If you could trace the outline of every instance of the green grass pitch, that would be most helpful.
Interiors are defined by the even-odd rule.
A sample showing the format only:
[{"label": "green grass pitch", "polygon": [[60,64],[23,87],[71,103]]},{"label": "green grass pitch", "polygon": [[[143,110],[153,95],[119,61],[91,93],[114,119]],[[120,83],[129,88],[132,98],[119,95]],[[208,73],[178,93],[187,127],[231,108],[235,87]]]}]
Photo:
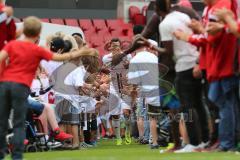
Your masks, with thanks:
[{"label": "green grass pitch", "polygon": [[116,146],[113,140],[101,140],[96,148],[76,150],[74,151],[53,151],[33,153],[26,153],[24,156],[25,160],[240,160],[240,153],[198,153],[180,154],[168,153],[160,154],[159,150],[150,150],[148,145],[140,145],[136,144],[128,145]]}]

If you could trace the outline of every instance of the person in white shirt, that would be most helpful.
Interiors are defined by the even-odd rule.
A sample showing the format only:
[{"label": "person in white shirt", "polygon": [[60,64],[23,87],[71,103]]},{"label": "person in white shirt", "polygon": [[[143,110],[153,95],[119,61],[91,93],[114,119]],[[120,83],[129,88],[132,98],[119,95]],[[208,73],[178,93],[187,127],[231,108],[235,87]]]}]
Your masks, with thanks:
[{"label": "person in white shirt", "polygon": [[[157,130],[157,117],[160,113],[160,105],[161,107],[160,100],[159,79],[159,70],[157,52],[147,47],[142,46],[144,47],[142,47],[136,51],[136,55],[130,60],[129,71],[127,77],[128,77],[128,81],[129,83],[134,85],[139,88],[139,97],[141,97],[145,98],[145,102],[148,108],[148,114],[150,118],[150,132],[152,136],[153,143],[151,146],[152,150],[159,147],[157,141],[158,137]],[[154,40],[149,40],[149,42],[153,45],[157,46],[157,42],[153,41]]]},{"label": "person in white shirt", "polygon": [[131,100],[129,96],[123,91],[126,91],[126,77],[127,71],[126,66],[131,58],[131,55],[129,54],[125,57],[122,60],[118,65],[114,66],[112,62],[113,60],[113,56],[117,55],[122,53],[121,48],[121,43],[120,39],[116,38],[117,39],[112,39],[110,43],[110,47],[111,53],[108,54],[104,56],[102,60],[104,65],[106,65],[110,70],[111,80],[110,84],[109,109],[110,113],[108,113],[112,116],[113,120],[112,124],[117,138],[117,145],[122,145],[122,140],[120,134],[120,116],[122,111],[125,118],[126,131],[125,134],[125,143],[130,145],[131,141],[130,128],[131,122],[130,118],[131,104]]},{"label": "person in white shirt", "polygon": [[[193,77],[193,74],[199,54],[196,47],[186,42],[178,40],[174,37],[173,32],[177,30],[183,30],[183,31],[191,34],[192,32],[188,25],[191,21],[190,17],[183,13],[176,11],[171,11],[171,4],[170,0],[156,0],[155,6],[157,14],[163,18],[163,21],[160,23],[159,28],[161,39],[163,45],[166,50],[165,54],[171,54],[174,59],[176,63],[175,68],[176,74],[176,78],[175,80],[177,93],[179,97],[182,109],[185,114],[188,115],[189,119],[185,119],[187,129],[190,143],[182,149],[174,152],[180,153],[185,152],[193,152],[202,141],[202,132],[208,132],[203,130],[203,126],[207,125],[206,116],[206,112],[203,106],[201,98],[201,79]],[[193,119],[189,118],[192,117]]]}]

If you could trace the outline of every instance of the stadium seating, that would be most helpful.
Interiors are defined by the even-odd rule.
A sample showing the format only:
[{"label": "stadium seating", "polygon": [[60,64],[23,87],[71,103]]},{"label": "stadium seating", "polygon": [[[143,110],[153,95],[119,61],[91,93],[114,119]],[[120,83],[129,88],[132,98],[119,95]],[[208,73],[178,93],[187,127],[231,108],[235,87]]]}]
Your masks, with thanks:
[{"label": "stadium seating", "polygon": [[[123,23],[125,22],[121,19],[106,19],[108,20],[100,19],[79,19],[81,20],[75,19],[66,19],[54,18],[50,19],[46,18],[42,18],[41,21],[43,22],[57,24],[70,26],[79,27],[83,30],[85,36],[85,40],[88,44],[89,48],[90,47],[96,48],[99,52],[101,57],[102,57],[106,51],[105,51],[104,47],[107,42],[108,42],[113,38],[120,38],[120,40],[127,41],[131,41],[133,35],[133,31],[132,30],[133,24],[129,23]],[[140,18],[136,20],[136,23],[142,23],[142,18],[141,20]],[[24,20],[22,19],[16,19],[16,22],[20,22]]]},{"label": "stadium seating", "polygon": [[50,19],[51,23],[55,24],[64,25],[65,24],[63,19],[55,18],[57,19]]},{"label": "stadium seating", "polygon": [[147,14],[148,6],[147,5],[143,7],[142,9],[142,13],[145,17]]},{"label": "stadium seating", "polygon": [[121,27],[124,23],[122,19],[108,19],[110,20],[106,20],[107,27],[108,27],[110,31],[115,30],[119,28],[120,25]]},{"label": "stadium seating", "polygon": [[79,27],[79,24],[77,20],[75,19],[65,19],[65,21],[66,25],[75,27]]},{"label": "stadium seating", "polygon": [[135,25],[145,25],[146,23],[146,17],[148,6],[144,6],[141,11],[138,7],[134,6],[130,6],[129,9],[129,18],[130,22],[134,24]]},{"label": "stadium seating", "polygon": [[106,20],[100,19],[93,19],[93,24],[96,29],[96,31],[98,31],[103,30],[107,28],[105,21]]},{"label": "stadium seating", "polygon": [[79,20],[79,23],[82,30],[85,31],[93,28],[93,25],[91,19],[83,19]]},{"label": "stadium seating", "polygon": [[99,36],[95,35],[91,37],[90,38],[90,43],[93,48],[95,48],[100,47],[104,45],[104,40],[102,36]]},{"label": "stadium seating", "polygon": [[50,23],[49,19],[45,18],[41,19],[42,22]]},{"label": "stadium seating", "polygon": [[130,6],[129,9],[129,17],[131,21],[133,19],[135,14],[140,14],[141,12],[139,8],[135,6]]},{"label": "stadium seating", "polygon": [[135,14],[133,18],[133,20],[132,20],[134,25],[145,25],[146,23],[146,16],[144,16],[144,15],[140,13],[141,14]]}]

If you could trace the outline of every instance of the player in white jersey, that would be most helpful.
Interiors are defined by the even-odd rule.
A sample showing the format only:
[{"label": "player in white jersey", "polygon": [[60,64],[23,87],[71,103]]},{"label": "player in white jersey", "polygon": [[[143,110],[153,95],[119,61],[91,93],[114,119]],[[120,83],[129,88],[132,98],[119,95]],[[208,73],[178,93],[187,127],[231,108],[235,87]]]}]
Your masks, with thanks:
[{"label": "player in white jersey", "polygon": [[110,115],[112,116],[113,120],[112,124],[117,138],[117,145],[121,145],[122,144],[122,140],[120,134],[120,117],[121,113],[123,113],[125,118],[126,131],[125,132],[125,140],[126,144],[130,144],[131,142],[130,127],[131,122],[130,121],[131,101],[130,97],[126,94],[127,81],[126,77],[127,71],[126,66],[127,66],[130,59],[131,59],[131,55],[129,55],[123,58],[123,59],[118,65],[114,66],[112,64],[113,56],[117,54],[121,54],[122,53],[121,48],[121,41],[117,38],[113,39],[112,39],[110,43],[110,47],[111,53],[108,54],[104,56],[102,60],[104,64],[108,66],[111,72],[110,71],[111,79],[110,86],[109,107]]}]

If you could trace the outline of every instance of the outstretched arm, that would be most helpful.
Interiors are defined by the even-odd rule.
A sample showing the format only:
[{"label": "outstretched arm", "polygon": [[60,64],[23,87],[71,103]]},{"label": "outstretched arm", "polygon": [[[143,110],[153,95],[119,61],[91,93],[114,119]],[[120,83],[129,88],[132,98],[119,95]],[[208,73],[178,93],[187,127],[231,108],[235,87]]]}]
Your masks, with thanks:
[{"label": "outstretched arm", "polygon": [[240,26],[234,18],[234,16],[233,12],[225,8],[221,9],[216,10],[214,14],[221,20],[226,24],[227,24],[227,26],[230,32],[234,34],[235,36],[240,37]]},{"label": "outstretched arm", "polygon": [[88,48],[82,48],[84,49],[77,50],[75,51],[62,54],[56,54],[58,53],[53,54],[53,56],[52,60],[55,61],[62,61],[74,59],[83,55],[94,55],[96,51],[92,49]]}]

